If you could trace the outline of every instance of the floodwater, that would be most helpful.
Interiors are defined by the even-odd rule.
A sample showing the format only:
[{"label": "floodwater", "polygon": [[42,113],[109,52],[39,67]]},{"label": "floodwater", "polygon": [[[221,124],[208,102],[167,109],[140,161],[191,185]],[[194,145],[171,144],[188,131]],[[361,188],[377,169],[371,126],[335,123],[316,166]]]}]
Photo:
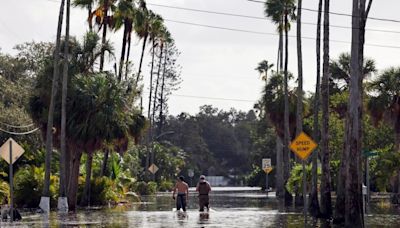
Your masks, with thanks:
[{"label": "floodwater", "polygon": [[[275,227],[331,227],[330,221],[316,220],[309,217],[305,223],[301,208],[287,207],[281,206],[271,192],[268,198],[265,193],[256,188],[213,188],[213,192],[211,196],[211,203],[212,211],[208,213],[199,213],[197,207],[197,198],[192,191],[189,201],[187,213],[173,211],[174,205],[171,193],[160,193],[155,196],[143,197],[143,203],[132,205],[128,207],[124,206],[120,206],[113,208],[80,211],[63,215],[52,213],[48,217],[38,214],[33,214],[24,216],[22,222],[17,222],[12,224],[4,222],[0,223],[0,227],[118,227],[146,227],[162,228],[175,227],[203,227],[207,228],[216,227],[238,227],[242,228]],[[368,209],[369,213],[366,217],[366,227],[400,227],[400,209],[392,206],[385,200],[380,199],[373,201]]]}]

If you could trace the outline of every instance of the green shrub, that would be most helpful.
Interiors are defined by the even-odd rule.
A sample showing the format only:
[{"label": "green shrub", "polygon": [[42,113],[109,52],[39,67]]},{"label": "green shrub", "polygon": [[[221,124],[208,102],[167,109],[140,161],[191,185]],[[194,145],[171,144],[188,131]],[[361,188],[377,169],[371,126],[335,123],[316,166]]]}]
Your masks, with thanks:
[{"label": "green shrub", "polygon": [[[36,208],[39,204],[43,189],[44,167],[26,166],[19,169],[16,173],[14,177],[14,201],[17,207]],[[50,176],[50,202],[53,206],[57,205],[58,183],[58,177],[54,176]]]},{"label": "green shrub", "polygon": [[160,191],[171,191],[174,185],[175,184],[171,181],[167,180],[162,180],[158,189]]},{"label": "green shrub", "polygon": [[141,182],[137,182],[135,186],[135,190],[138,194],[143,195],[152,195],[156,193],[157,189],[157,184],[154,182],[149,182],[147,183],[143,181],[139,181]]},{"label": "green shrub", "polygon": [[[118,198],[118,194],[114,185],[114,181],[107,177],[99,177],[97,178],[92,178],[91,183],[90,204],[98,206],[102,205],[106,205],[109,201],[113,203],[118,202],[119,196]],[[85,182],[83,181],[80,183],[78,197],[78,202],[80,202],[83,192]]]}]

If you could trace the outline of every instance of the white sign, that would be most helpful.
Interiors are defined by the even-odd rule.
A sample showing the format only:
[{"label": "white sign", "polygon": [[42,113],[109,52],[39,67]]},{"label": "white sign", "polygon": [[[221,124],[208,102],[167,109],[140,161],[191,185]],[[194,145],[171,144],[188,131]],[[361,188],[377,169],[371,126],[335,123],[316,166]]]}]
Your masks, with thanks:
[{"label": "white sign", "polygon": [[272,167],[272,164],[271,159],[264,158],[263,160],[262,158],[262,169],[265,170],[267,168]]},{"label": "white sign", "polygon": [[271,159],[267,158],[269,159],[262,159],[262,169],[268,174],[273,170],[272,166]]},{"label": "white sign", "polygon": [[11,141],[12,153],[12,164],[20,157],[21,157],[24,152],[24,149],[17,143],[11,138],[9,138],[0,148],[0,155],[6,162],[10,164],[10,143]]},{"label": "white sign", "polygon": [[194,175],[194,173],[193,169],[189,169],[188,171],[188,175],[191,179]]}]

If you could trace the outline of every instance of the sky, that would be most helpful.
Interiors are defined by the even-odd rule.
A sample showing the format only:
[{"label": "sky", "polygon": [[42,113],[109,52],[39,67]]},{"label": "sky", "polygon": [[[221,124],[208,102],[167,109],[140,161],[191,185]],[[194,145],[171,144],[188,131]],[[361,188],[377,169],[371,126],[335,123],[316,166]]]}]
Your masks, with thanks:
[{"label": "sky", "polygon": [[[194,114],[198,112],[201,105],[210,104],[218,108],[226,110],[233,108],[238,110],[249,111],[260,97],[264,82],[254,69],[261,60],[276,61],[278,38],[274,24],[267,19],[259,19],[210,14],[163,7],[154,4],[260,17],[264,17],[264,4],[243,0],[147,0],[149,8],[162,16],[176,43],[177,47],[182,53],[178,60],[182,68],[182,82],[179,89],[172,94],[169,101],[169,113],[175,115],[183,112]],[[30,41],[55,41],[59,6],[59,0],[20,0],[2,1],[0,11],[0,47],[2,52],[14,54],[13,47],[17,44]],[[392,66],[400,66],[400,23],[372,20],[368,20],[367,25],[365,55],[375,60],[380,71]],[[302,24],[303,48],[304,88],[307,93],[314,91],[316,72],[315,41],[316,25]],[[336,59],[341,53],[350,51],[351,29],[330,27],[330,59]],[[375,1],[371,7],[370,17],[400,20],[398,13],[400,1],[396,0]],[[71,34],[81,39],[87,28],[87,12],[74,7],[71,12]],[[289,39],[289,69],[297,78],[296,24],[293,24],[289,35],[294,36]],[[332,0],[331,5],[331,12],[351,14],[352,8],[352,0]],[[330,15],[331,25],[351,27],[351,17]],[[270,34],[258,34],[209,28],[173,22],[176,21],[266,33]],[[141,41],[134,39],[132,54],[135,67],[139,65]],[[110,33],[109,39],[115,44],[117,57],[121,48],[122,32]],[[317,12],[303,10],[302,22],[315,24],[317,20]],[[146,64],[151,60],[147,54],[143,71],[145,83],[145,94],[148,90],[149,69]],[[303,0],[303,9],[317,9],[319,0]],[[385,32],[371,31],[376,29],[395,31]],[[367,46],[373,44],[393,47]],[[295,86],[294,80],[290,86]]]}]

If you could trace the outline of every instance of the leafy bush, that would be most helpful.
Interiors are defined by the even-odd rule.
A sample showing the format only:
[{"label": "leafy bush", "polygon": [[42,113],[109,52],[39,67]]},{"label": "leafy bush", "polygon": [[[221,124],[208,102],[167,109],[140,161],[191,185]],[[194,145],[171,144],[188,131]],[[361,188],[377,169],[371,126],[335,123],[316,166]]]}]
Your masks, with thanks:
[{"label": "leafy bush", "polygon": [[118,195],[114,190],[113,185],[114,185],[113,181],[106,177],[103,177],[99,178],[94,178],[91,182],[91,203],[95,205],[103,205],[110,201],[113,202],[117,202],[118,200]]},{"label": "leafy bush", "polygon": [[[303,188],[302,189],[303,172],[302,165],[298,164],[296,164],[293,168],[291,172],[291,174],[287,183],[286,186],[289,192],[293,194],[296,193],[300,193]],[[306,175],[308,185],[306,186],[308,190],[311,189],[311,182],[312,178],[311,174],[312,170],[312,166],[307,164],[306,169]],[[322,175],[320,169],[317,170],[318,176]],[[297,191],[295,190],[300,191],[300,192],[295,192]]]},{"label": "leafy bush", "polygon": [[171,191],[174,185],[175,184],[171,181],[167,180],[162,180],[158,189],[160,191]]},{"label": "leafy bush", "polygon": [[143,195],[152,195],[156,193],[157,189],[157,183],[153,182],[149,182],[147,183],[143,181],[139,181],[141,182],[137,182],[135,186],[135,190],[138,194]]},{"label": "leafy bush", "polygon": [[[44,175],[45,171],[43,167],[27,166],[19,169],[15,175],[14,180],[14,203],[19,207],[36,208],[39,204],[43,189],[43,183]],[[54,176],[50,176],[50,195],[51,205],[57,205],[58,183],[58,177]]]}]

